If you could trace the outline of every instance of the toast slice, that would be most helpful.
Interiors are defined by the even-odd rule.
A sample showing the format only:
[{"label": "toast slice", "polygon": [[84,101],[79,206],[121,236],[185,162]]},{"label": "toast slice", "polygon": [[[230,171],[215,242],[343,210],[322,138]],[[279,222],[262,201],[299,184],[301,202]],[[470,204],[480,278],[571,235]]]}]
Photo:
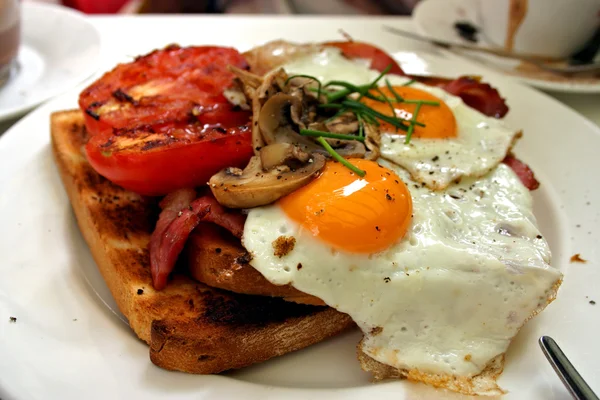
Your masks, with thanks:
[{"label": "toast slice", "polygon": [[81,231],[104,278],[121,311],[127,318],[132,329],[140,339],[150,345],[150,361],[162,368],[200,374],[210,374],[242,367],[309,346],[354,326],[349,317],[330,308],[290,303],[278,298],[242,295],[215,289],[193,280],[181,273],[175,273],[167,288],[157,292],[152,287],[147,246],[159,213],[156,199],[141,196],[118,187],[96,173],[88,163],[83,151],[87,136],[82,113],[78,109],[53,113],[51,117],[51,131],[53,151],[58,168]]}]

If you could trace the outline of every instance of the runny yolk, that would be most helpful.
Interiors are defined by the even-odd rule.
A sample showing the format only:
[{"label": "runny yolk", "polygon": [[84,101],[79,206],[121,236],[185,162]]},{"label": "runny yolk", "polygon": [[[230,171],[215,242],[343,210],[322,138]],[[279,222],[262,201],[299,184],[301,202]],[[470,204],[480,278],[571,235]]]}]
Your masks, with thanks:
[{"label": "runny yolk", "polygon": [[[411,100],[422,100],[439,102],[439,105],[429,105],[423,104],[417,114],[417,121],[426,125],[422,126],[415,125],[412,137],[428,139],[436,139],[453,138],[457,136],[456,118],[450,108],[440,99],[425,91],[407,86],[394,86],[394,91],[404,99]],[[416,108],[416,104],[393,101],[391,101],[395,113],[395,117],[411,120]],[[388,102],[380,102],[372,99],[364,98],[360,101],[380,113],[390,116],[394,116]],[[386,122],[380,121],[381,125],[380,128],[382,132],[389,133],[394,133],[397,129]],[[390,99],[395,99],[394,94],[386,87],[379,88],[383,94]],[[381,96],[378,91],[371,91],[372,95]],[[398,134],[405,134],[405,131],[398,130]]]},{"label": "runny yolk", "polygon": [[374,253],[386,249],[404,236],[410,223],[412,215],[412,199],[407,187],[394,172],[374,162],[363,159],[348,159],[352,164],[366,172],[365,176],[361,178],[339,162],[328,161],[320,176],[307,185],[280,200],[279,204],[288,217],[300,224],[320,240],[329,244],[336,249],[356,253]]}]

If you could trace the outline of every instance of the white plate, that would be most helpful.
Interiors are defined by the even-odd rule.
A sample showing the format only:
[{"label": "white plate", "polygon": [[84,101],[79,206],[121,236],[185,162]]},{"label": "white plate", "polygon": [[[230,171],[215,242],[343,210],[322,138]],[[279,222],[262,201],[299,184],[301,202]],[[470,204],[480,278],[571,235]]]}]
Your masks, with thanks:
[{"label": "white plate", "polygon": [[[149,362],[148,347],[138,340],[116,312],[114,304],[79,231],[51,155],[48,124],[50,111],[76,107],[77,89],[35,110],[16,124],[0,140],[0,396],[3,400],[56,399],[225,399],[235,397],[249,399],[410,399],[459,399],[463,397],[408,382],[371,383],[369,375],[361,371],[354,354],[360,334],[352,332],[298,352],[222,376],[197,376],[164,371]],[[600,329],[600,305],[590,305],[589,300],[600,301],[600,254],[596,239],[600,231],[600,191],[593,178],[600,167],[597,151],[600,146],[600,129],[554,99],[461,59],[439,58],[426,47],[415,53],[413,44],[382,33],[381,24],[393,22],[388,19],[308,18],[245,19],[195,18],[163,19],[124,20],[123,24],[134,24],[140,36],[125,40],[115,32],[114,43],[124,42],[114,60],[123,59],[137,47],[142,51],[176,41],[191,43],[189,32],[199,26],[207,31],[228,31],[225,36],[196,35],[198,43],[216,40],[243,48],[274,38],[302,40],[332,40],[340,27],[356,38],[376,42],[403,60],[408,70],[450,75],[469,73],[481,74],[499,88],[511,107],[506,122],[526,132],[517,147],[517,155],[530,164],[543,184],[534,194],[535,208],[542,230],[552,247],[554,265],[566,274],[557,300],[524,328],[511,346],[500,384],[510,392],[506,399],[548,400],[570,398],[538,347],[537,340],[542,333],[554,337],[591,386],[600,394],[600,348],[596,334]],[[569,258],[574,252],[589,260],[587,264],[569,264]],[[8,322],[11,316],[18,318],[15,323]]]},{"label": "white plate", "polygon": [[[493,43],[489,42],[484,35],[479,35],[477,43],[473,43],[461,38],[453,24],[459,21],[466,21],[476,26],[480,26],[478,14],[477,0],[423,0],[418,4],[413,13],[413,18],[420,34],[435,39],[476,46],[495,47]],[[600,77],[590,78],[573,78],[557,77],[553,74],[529,69],[525,71],[519,68],[520,62],[496,56],[470,51],[455,51],[459,53],[531,86],[550,91],[578,93],[600,93]]]},{"label": "white plate", "polygon": [[46,100],[64,92],[92,74],[97,66],[100,52],[100,35],[81,13],[61,6],[30,3],[22,3],[22,40],[17,60],[17,65],[6,85],[0,87],[0,121],[20,115]]}]

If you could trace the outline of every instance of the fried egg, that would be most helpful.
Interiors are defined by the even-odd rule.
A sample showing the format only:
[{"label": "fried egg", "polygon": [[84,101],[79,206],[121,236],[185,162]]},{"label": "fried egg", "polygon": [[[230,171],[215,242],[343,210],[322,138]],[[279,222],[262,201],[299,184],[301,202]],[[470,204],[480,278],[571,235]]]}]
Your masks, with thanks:
[{"label": "fried egg", "polygon": [[[416,83],[405,86],[409,82],[409,78],[393,75],[386,76],[394,92],[409,102],[391,102],[392,107],[387,103],[367,99],[362,101],[382,114],[391,115],[408,120],[412,120],[417,105],[411,102],[424,100],[429,103],[421,105],[415,119],[420,125],[416,126],[408,143],[405,142],[407,132],[399,130],[383,122],[380,127],[382,134],[381,153],[383,157],[401,166],[410,172],[413,180],[423,183],[433,190],[443,189],[465,177],[478,177],[486,174],[502,161],[521,133],[506,126],[503,121],[486,116],[464,104],[461,98],[450,94],[439,88]],[[289,74],[305,74],[315,76],[323,82],[342,80],[358,85],[371,83],[380,73],[369,69],[362,63],[349,60],[342,56],[338,49],[331,48],[296,60],[283,66]],[[384,79],[378,84],[383,85],[382,92],[386,97],[393,99],[395,94],[388,89]]]},{"label": "fried egg", "polygon": [[[553,298],[562,273],[549,266],[551,257],[547,243],[539,231],[532,210],[532,197],[510,168],[502,164],[481,178],[467,178],[447,189],[435,191],[412,179],[409,173],[391,163],[352,159],[352,163],[367,172],[362,179],[339,163],[329,161],[320,177],[274,204],[249,210],[242,239],[243,245],[252,255],[251,265],[274,285],[290,284],[299,290],[322,299],[328,305],[350,315],[363,332],[362,350],[377,361],[397,368],[414,369],[428,373],[473,376],[481,372],[493,358],[505,352],[511,340],[526,320],[546,306]],[[288,245],[284,253],[277,246],[282,237]]]}]

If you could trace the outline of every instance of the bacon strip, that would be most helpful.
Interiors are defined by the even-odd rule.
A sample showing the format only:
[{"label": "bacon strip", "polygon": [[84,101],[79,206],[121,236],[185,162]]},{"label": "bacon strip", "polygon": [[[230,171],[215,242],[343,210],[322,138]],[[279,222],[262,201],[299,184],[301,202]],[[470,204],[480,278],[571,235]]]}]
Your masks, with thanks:
[{"label": "bacon strip", "polygon": [[505,116],[509,110],[504,100],[496,89],[486,83],[481,82],[471,77],[464,76],[440,85],[443,89],[449,93],[460,97],[468,105],[486,115],[497,118],[501,118]]},{"label": "bacon strip", "polygon": [[209,194],[195,199],[197,193],[192,189],[181,189],[166,196],[160,204],[162,210],[149,244],[150,262],[153,285],[156,290],[161,290],[166,286],[168,277],[174,268],[178,257],[185,245],[190,234],[200,222],[211,222],[221,226],[228,230],[238,237],[242,236],[245,219],[244,214],[228,212]]},{"label": "bacon strip", "polygon": [[210,211],[203,219],[204,222],[211,222],[224,228],[238,238],[241,238],[243,233],[246,215],[236,211],[226,209],[220,204],[217,201],[212,195],[206,195],[194,201],[194,203],[198,202],[202,202],[210,207]]},{"label": "bacon strip", "polygon": [[503,161],[507,165],[515,172],[520,179],[524,186],[525,186],[530,190],[534,190],[538,188],[540,184],[535,177],[533,172],[528,165],[524,163],[512,155],[507,155]]}]

